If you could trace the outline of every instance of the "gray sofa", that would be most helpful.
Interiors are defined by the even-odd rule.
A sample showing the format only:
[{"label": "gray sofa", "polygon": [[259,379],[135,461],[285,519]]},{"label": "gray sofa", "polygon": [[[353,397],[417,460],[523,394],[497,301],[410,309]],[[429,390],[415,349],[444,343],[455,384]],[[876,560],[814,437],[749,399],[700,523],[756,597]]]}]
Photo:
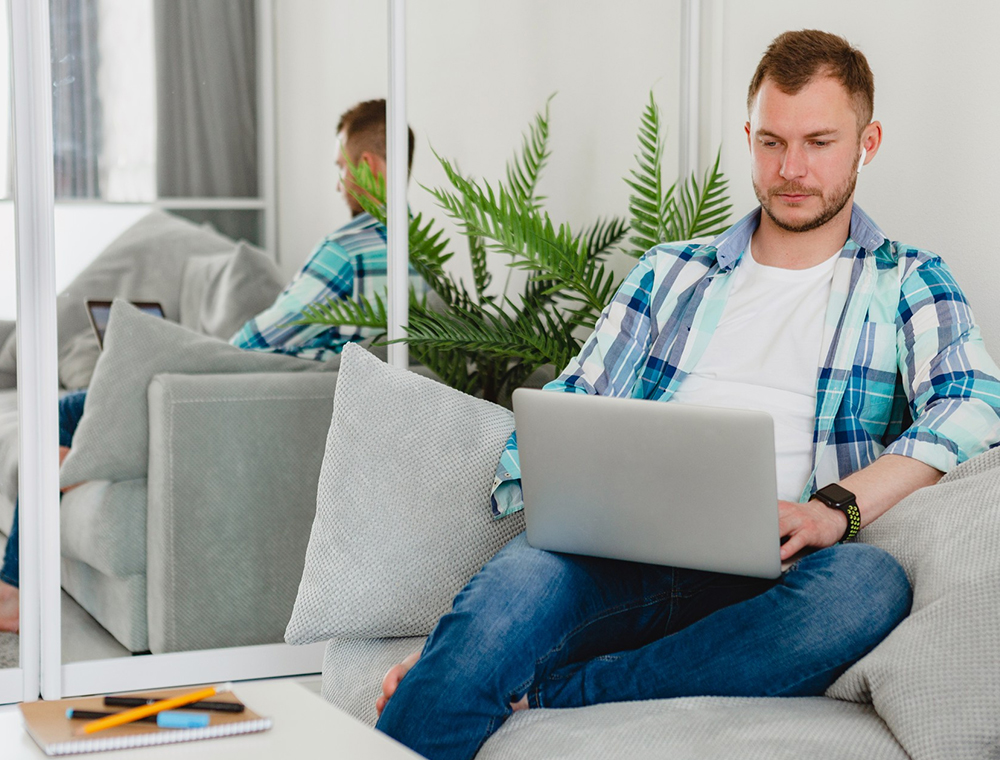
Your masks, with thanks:
[{"label": "gray sofa", "polygon": [[[566,710],[530,710],[516,714],[479,750],[479,760],[526,758],[694,758],[737,760],[748,758],[851,758],[906,760],[985,760],[1000,755],[1000,447],[958,466],[936,486],[916,492],[863,531],[858,538],[890,551],[904,566],[915,592],[912,613],[880,645],[851,668],[822,697],[756,699],[704,697],[602,705]],[[512,424],[508,412],[374,361],[361,351],[347,350],[342,361],[305,568],[286,638],[291,644],[327,640],[322,695],[364,723],[375,725],[374,704],[385,670],[422,645],[433,624],[474,571],[520,527],[517,516],[494,522],[485,517],[494,461]]]}]

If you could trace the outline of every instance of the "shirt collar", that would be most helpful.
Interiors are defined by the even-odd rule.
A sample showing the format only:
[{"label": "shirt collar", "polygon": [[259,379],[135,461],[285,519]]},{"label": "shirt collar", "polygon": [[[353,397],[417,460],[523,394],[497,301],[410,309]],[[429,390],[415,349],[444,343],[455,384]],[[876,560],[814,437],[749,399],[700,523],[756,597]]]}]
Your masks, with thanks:
[{"label": "shirt collar", "polygon": [[354,231],[368,228],[379,224],[378,220],[370,214],[366,212],[362,212],[356,216],[341,229],[345,231]]},{"label": "shirt collar", "polygon": [[[716,249],[716,258],[721,269],[728,269],[739,259],[759,224],[762,211],[759,206],[709,244]],[[877,224],[855,203],[852,210],[849,239],[854,241],[858,247],[870,252],[876,252],[887,239]]]}]

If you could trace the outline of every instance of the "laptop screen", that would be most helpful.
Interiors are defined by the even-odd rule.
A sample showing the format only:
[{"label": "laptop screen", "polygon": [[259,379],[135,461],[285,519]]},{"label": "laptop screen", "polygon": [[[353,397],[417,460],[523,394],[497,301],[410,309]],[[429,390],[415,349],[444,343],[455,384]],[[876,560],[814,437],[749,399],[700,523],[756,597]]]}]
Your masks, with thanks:
[{"label": "laptop screen", "polygon": [[[86,303],[92,326],[98,338],[99,343],[103,349],[103,341],[110,315],[111,301],[102,301],[88,300]],[[134,306],[144,312],[159,318],[166,318],[161,304],[155,302],[130,302]]]}]

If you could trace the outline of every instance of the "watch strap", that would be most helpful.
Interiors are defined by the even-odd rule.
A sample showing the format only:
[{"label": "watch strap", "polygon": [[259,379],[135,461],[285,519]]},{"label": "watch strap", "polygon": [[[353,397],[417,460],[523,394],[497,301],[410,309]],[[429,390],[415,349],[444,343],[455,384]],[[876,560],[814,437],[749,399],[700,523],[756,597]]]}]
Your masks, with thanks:
[{"label": "watch strap", "polygon": [[853,539],[857,534],[861,527],[861,517],[859,508],[856,504],[852,503],[841,509],[847,518],[848,522],[848,526],[840,540],[840,543]]}]

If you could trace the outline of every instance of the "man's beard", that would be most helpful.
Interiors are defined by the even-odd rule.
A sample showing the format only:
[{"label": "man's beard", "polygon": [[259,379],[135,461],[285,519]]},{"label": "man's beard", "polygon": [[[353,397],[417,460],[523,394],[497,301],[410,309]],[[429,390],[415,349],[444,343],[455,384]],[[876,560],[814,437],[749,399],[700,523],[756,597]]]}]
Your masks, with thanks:
[{"label": "man's beard", "polygon": [[757,183],[753,182],[754,192],[764,211],[771,220],[781,229],[790,232],[798,233],[810,231],[821,227],[840,213],[850,199],[854,191],[857,179],[856,174],[852,173],[844,184],[835,193],[830,199],[823,199],[822,207],[814,218],[797,223],[790,223],[779,219],[771,209],[771,202],[774,197],[781,194],[801,194],[822,197],[818,192],[794,183],[787,183],[772,189],[765,195]]}]

